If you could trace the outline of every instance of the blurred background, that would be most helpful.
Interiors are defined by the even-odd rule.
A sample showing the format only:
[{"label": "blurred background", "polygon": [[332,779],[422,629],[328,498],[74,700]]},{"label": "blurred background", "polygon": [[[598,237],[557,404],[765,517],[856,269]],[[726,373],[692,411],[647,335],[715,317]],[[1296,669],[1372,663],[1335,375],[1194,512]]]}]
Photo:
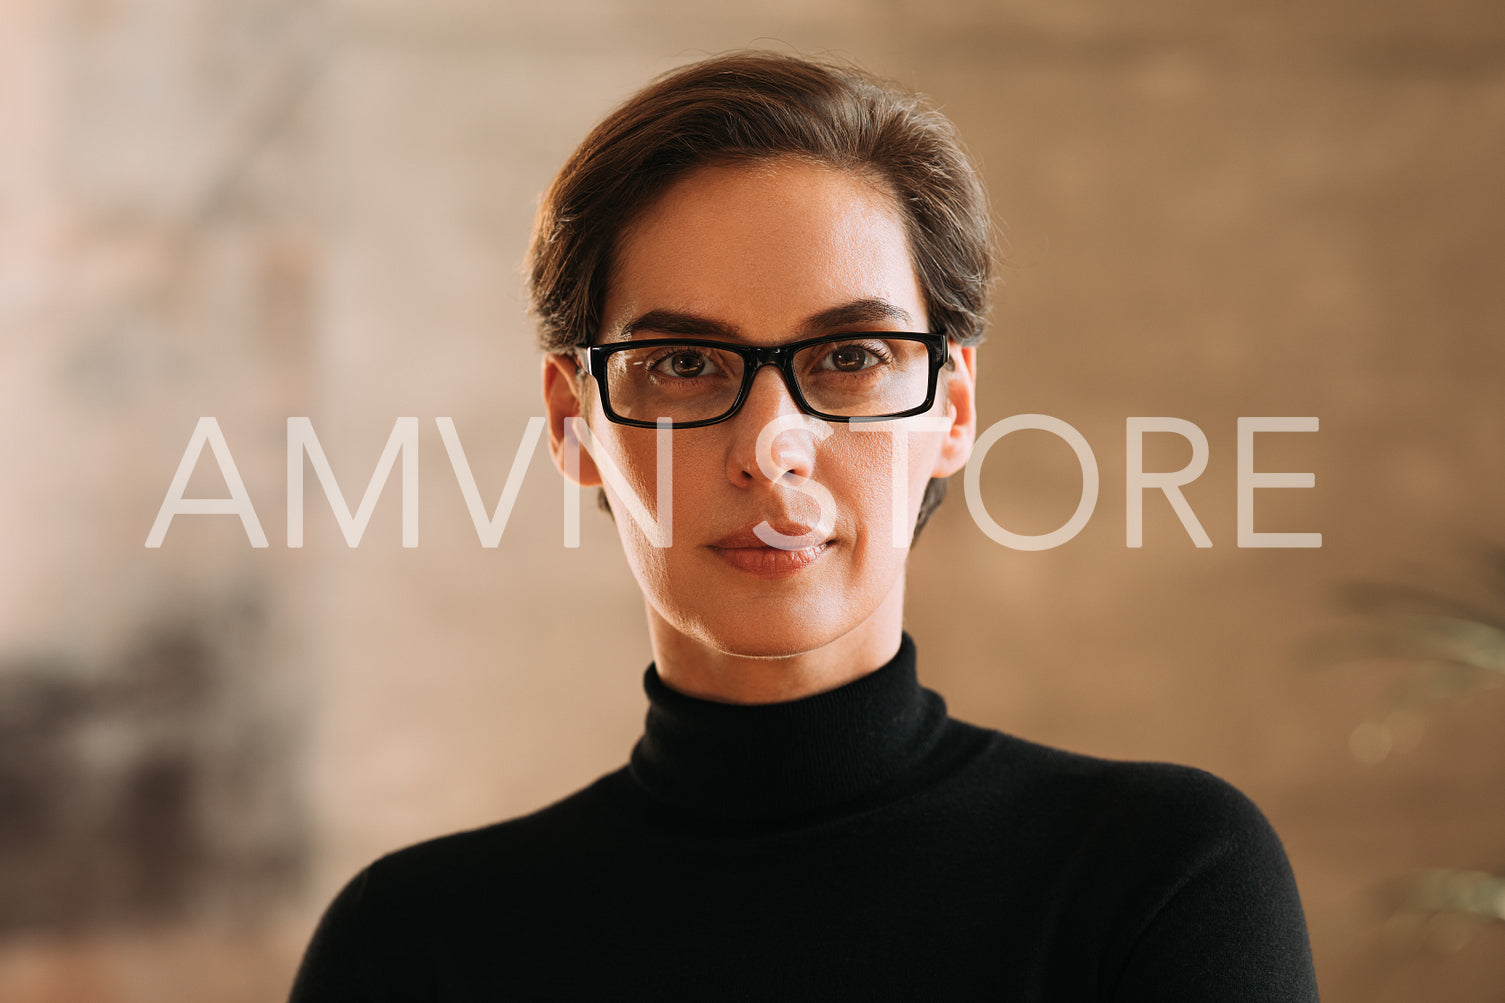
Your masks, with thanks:
[{"label": "blurred background", "polygon": [[[564,0],[536,7],[476,0],[8,0],[0,14],[0,999],[16,1001],[280,1000],[320,909],[356,868],[397,845],[536,809],[621,764],[642,725],[643,613],[608,520],[586,501],[581,549],[563,549],[561,483],[539,450],[498,547],[481,547],[433,419],[452,417],[489,510],[539,403],[537,354],[523,309],[520,266],[538,193],[593,122],[657,72],[744,45],[850,57],[928,94],[955,120],[984,169],[1002,234],[1003,280],[981,365],[983,426],[1024,411],[1063,418],[1088,438],[1101,471],[1101,496],[1087,529],[1059,549],[1027,554],[994,544],[970,518],[958,483],[911,560],[909,620],[926,681],[959,717],[1092,754],[1189,762],[1227,777],[1259,802],[1285,840],[1305,901],[1326,1001],[1499,1000],[1504,989],[1505,807],[1505,645],[1505,392],[1505,14],[1495,0],[1277,2],[877,0],[722,5]],[[419,418],[420,546],[403,549],[396,473],[354,550],[309,476],[305,547],[286,546],[286,418],[310,418],[353,509],[399,416]],[[1125,421],[1139,415],[1194,421],[1210,439],[1208,470],[1184,491],[1215,546],[1198,550],[1159,493],[1145,496],[1144,546],[1125,546]],[[980,481],[991,517],[1018,533],[1045,533],[1067,521],[1082,485],[1074,456],[1058,439],[1027,431],[991,450]],[[231,515],[178,516],[158,550],[143,545],[199,417],[215,416],[271,545],[257,550]],[[1258,436],[1255,470],[1315,473],[1315,489],[1257,491],[1256,530],[1322,533],[1320,550],[1236,547],[1236,420],[1260,415],[1318,416],[1320,432]],[[1178,470],[1191,448],[1165,434],[1146,437],[1146,469]],[[225,497],[225,482],[206,451],[187,496]]]}]

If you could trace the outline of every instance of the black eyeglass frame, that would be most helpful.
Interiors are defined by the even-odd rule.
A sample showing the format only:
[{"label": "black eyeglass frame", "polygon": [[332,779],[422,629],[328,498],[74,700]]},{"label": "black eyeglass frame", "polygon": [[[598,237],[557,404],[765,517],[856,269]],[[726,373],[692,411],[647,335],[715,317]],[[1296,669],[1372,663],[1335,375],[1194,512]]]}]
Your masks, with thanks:
[{"label": "black eyeglass frame", "polygon": [[[923,413],[933,407],[940,371],[949,360],[949,338],[944,332],[861,331],[829,335],[773,346],[752,346],[698,338],[672,338],[633,340],[582,347],[586,371],[597,383],[604,414],[614,423],[643,428],[658,428],[658,421],[627,418],[616,413],[611,405],[606,373],[608,356],[624,350],[676,345],[714,348],[734,353],[742,358],[744,366],[741,384],[736,397],[726,413],[714,418],[672,423],[675,429],[709,426],[729,420],[737,414],[745,402],[757,373],[766,365],[775,365],[779,370],[790,396],[802,412],[835,423],[857,423],[895,419]],[[865,338],[903,339],[926,345],[929,361],[927,392],[923,403],[901,412],[868,416],[845,416],[826,413],[812,407],[801,392],[791,364],[796,353],[816,345],[856,340]]]}]

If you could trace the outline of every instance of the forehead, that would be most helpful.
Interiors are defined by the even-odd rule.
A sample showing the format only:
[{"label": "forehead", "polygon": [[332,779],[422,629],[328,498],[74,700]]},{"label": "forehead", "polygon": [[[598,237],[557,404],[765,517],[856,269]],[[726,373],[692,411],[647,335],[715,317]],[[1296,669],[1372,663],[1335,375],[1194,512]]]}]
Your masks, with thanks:
[{"label": "forehead", "polygon": [[882,186],[857,174],[788,158],[750,164],[702,167],[675,182],[624,234],[616,252],[604,306],[602,339],[613,340],[627,332],[633,319],[658,310],[703,317],[751,341],[787,341],[812,318],[848,303],[869,299],[893,304],[923,330],[925,313],[901,212]]}]

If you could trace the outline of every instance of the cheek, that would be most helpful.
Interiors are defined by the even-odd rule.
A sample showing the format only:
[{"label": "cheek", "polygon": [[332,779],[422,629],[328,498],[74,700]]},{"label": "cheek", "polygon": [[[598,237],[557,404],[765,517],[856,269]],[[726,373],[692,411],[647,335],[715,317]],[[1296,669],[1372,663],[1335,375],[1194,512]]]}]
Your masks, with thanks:
[{"label": "cheek", "polygon": [[674,553],[690,549],[717,524],[706,517],[722,510],[712,496],[724,479],[724,460],[714,451],[714,437],[669,434],[665,441],[669,459],[667,475],[672,486],[672,513],[673,545],[667,549],[653,545],[640,522],[633,518],[621,491],[631,489],[651,520],[662,518],[658,487],[659,433],[653,429],[641,429],[607,423],[603,417],[601,440],[619,473],[609,478],[603,470],[603,481],[619,536],[630,564],[645,589],[664,583]]},{"label": "cheek", "polygon": [[[837,432],[842,438],[833,451],[833,461],[826,469],[843,471],[841,484],[830,484],[839,506],[850,507],[850,512],[841,512],[839,517],[856,522],[859,534],[876,540],[889,541],[895,493],[894,477],[903,475],[902,495],[906,503],[905,519],[911,526],[938,455],[939,445],[935,435],[884,431]],[[828,479],[818,470],[817,480]],[[902,463],[902,471],[894,469]]]},{"label": "cheek", "polygon": [[[665,549],[653,545],[643,524],[635,516],[635,511],[652,522],[662,517],[657,488],[657,431],[650,429],[638,429],[609,423],[598,411],[591,427],[597,438],[597,453],[594,457],[611,510],[611,515],[629,565],[645,589],[660,584],[667,574]],[[681,539],[678,519],[671,521],[675,543]],[[672,454],[671,475],[681,471],[679,458]],[[676,497],[675,516],[684,511],[685,503]],[[623,492],[630,492],[631,498],[625,497]],[[679,491],[676,477],[675,495]]]},{"label": "cheek", "polygon": [[[614,514],[620,518],[627,511],[626,500],[621,497],[623,491],[630,491],[650,516],[656,516],[658,505],[657,499],[659,454],[657,431],[614,424],[606,420],[597,407],[592,429],[605,458],[595,457]],[[684,466],[676,452],[670,451],[670,474],[677,474]],[[673,451],[675,441],[671,438],[666,441]],[[608,463],[616,468],[614,472],[608,469]]]}]

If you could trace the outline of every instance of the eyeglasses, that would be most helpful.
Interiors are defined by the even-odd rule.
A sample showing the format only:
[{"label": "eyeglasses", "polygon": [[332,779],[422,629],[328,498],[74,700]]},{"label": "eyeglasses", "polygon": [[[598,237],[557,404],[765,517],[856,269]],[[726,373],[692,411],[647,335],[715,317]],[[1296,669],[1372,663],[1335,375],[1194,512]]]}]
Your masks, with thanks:
[{"label": "eyeglasses", "polygon": [[678,429],[708,425],[731,419],[745,402],[758,371],[765,365],[777,366],[796,405],[805,412],[831,422],[848,422],[897,418],[923,413],[933,405],[939,371],[949,358],[945,333],[864,332],[832,335],[772,346],[750,346],[696,338],[652,339],[589,346],[584,349],[586,371],[597,381],[606,418],[619,424],[654,428],[660,418],[669,418]]}]

